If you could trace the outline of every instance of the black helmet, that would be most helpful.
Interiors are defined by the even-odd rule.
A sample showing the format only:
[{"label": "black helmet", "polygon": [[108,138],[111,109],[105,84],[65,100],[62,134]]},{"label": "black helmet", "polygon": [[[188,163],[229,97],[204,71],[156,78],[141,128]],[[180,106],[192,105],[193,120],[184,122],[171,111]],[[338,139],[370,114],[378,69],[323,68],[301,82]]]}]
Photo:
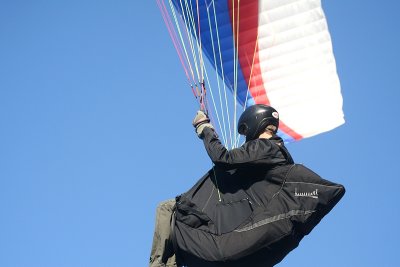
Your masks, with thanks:
[{"label": "black helmet", "polygon": [[239,134],[246,136],[246,141],[254,140],[263,132],[268,125],[274,125],[276,128],[276,132],[279,126],[279,115],[277,111],[273,108],[267,105],[261,104],[257,104],[247,108],[242,114],[239,119],[238,124],[238,130]]}]

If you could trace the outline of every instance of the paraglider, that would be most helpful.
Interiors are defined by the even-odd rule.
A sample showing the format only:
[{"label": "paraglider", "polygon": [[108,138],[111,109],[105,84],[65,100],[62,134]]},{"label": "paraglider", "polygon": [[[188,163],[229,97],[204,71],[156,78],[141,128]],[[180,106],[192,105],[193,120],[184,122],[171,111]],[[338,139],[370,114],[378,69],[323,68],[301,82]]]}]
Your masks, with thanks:
[{"label": "paraglider", "polygon": [[[236,113],[240,114],[245,108],[254,104],[268,104],[279,110],[281,117],[279,134],[286,141],[298,140],[331,130],[344,123],[339,79],[336,70],[336,65],[326,19],[319,0],[302,1],[298,0],[273,1],[267,0],[218,0],[171,0],[165,1],[157,0],[186,74],[189,84],[194,88],[195,94],[202,95],[204,86],[208,89],[210,111],[224,143],[231,147],[230,132],[235,133]],[[232,96],[229,103],[227,90],[231,90]],[[213,68],[207,68],[205,58],[209,58],[209,65]],[[312,120],[305,119],[310,114],[314,115]],[[234,148],[238,144],[232,141]]]},{"label": "paraglider", "polygon": [[[167,225],[167,236],[155,241],[163,246],[163,253],[154,254],[154,241],[150,266],[175,266],[175,259],[170,261],[172,255],[176,253],[178,266],[203,267],[226,266],[272,266],[281,261],[320,221],[340,200],[345,191],[344,186],[325,180],[303,165],[295,164],[284,144],[328,131],[344,123],[340,87],[329,33],[320,1],[310,0],[305,1],[293,0],[278,1],[246,0],[223,1],[205,0],[157,0],[192,91],[201,107],[193,122],[197,135],[201,138],[214,165],[193,187],[172,201],[163,203],[162,210],[168,214],[162,223]],[[244,135],[246,139],[241,145],[240,135]],[[155,238],[159,226],[157,218]]]}]

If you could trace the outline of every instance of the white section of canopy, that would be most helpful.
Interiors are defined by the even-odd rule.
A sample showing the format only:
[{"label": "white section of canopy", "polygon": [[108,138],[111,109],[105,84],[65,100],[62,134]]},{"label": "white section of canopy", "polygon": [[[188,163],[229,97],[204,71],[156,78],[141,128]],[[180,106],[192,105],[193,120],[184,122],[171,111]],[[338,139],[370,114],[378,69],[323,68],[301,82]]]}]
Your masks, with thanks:
[{"label": "white section of canopy", "polygon": [[332,47],[331,39],[324,13],[319,0],[288,0],[272,1],[259,0],[259,22],[258,37],[260,66],[266,92],[272,106],[279,111],[281,120],[289,127],[304,137],[309,137],[332,129],[344,123],[344,115],[342,109],[343,102]]}]

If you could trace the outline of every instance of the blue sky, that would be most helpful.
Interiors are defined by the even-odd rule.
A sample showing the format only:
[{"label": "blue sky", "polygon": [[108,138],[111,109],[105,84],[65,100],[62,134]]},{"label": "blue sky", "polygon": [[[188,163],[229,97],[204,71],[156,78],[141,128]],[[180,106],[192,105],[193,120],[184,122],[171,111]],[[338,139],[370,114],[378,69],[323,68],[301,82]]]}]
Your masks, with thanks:
[{"label": "blue sky", "polygon": [[[59,1],[39,1],[0,0],[0,266],[13,267],[147,266],[153,233],[155,209],[158,202],[186,191],[212,165],[194,132],[191,123],[197,108],[155,1]],[[398,78],[400,55],[398,1],[322,1],[331,33],[343,93],[346,124],[330,132],[287,145],[296,161],[307,165],[326,178],[344,184],[347,190],[345,197],[279,266],[398,266],[399,214],[398,134],[400,89]]]}]

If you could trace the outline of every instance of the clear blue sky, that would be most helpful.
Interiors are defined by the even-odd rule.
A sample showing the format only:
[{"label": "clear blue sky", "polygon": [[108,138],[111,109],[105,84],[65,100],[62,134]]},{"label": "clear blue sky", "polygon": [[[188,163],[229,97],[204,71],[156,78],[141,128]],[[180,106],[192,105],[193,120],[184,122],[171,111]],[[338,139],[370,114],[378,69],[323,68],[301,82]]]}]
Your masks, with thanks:
[{"label": "clear blue sky", "polygon": [[[155,1],[114,1],[94,0],[42,1],[0,0],[0,267],[140,267],[147,266],[153,233],[155,209],[158,202],[186,191],[211,165],[201,143],[194,134],[191,124],[197,106],[186,83],[185,77]],[[346,196],[300,245],[278,266],[400,266],[398,251],[400,209],[398,196],[400,187],[398,167],[399,99],[400,26],[398,1],[337,0],[323,2],[332,36],[344,101],[346,124],[330,132],[288,146],[297,162],[304,163],[326,178],[344,184],[348,190]]]}]

